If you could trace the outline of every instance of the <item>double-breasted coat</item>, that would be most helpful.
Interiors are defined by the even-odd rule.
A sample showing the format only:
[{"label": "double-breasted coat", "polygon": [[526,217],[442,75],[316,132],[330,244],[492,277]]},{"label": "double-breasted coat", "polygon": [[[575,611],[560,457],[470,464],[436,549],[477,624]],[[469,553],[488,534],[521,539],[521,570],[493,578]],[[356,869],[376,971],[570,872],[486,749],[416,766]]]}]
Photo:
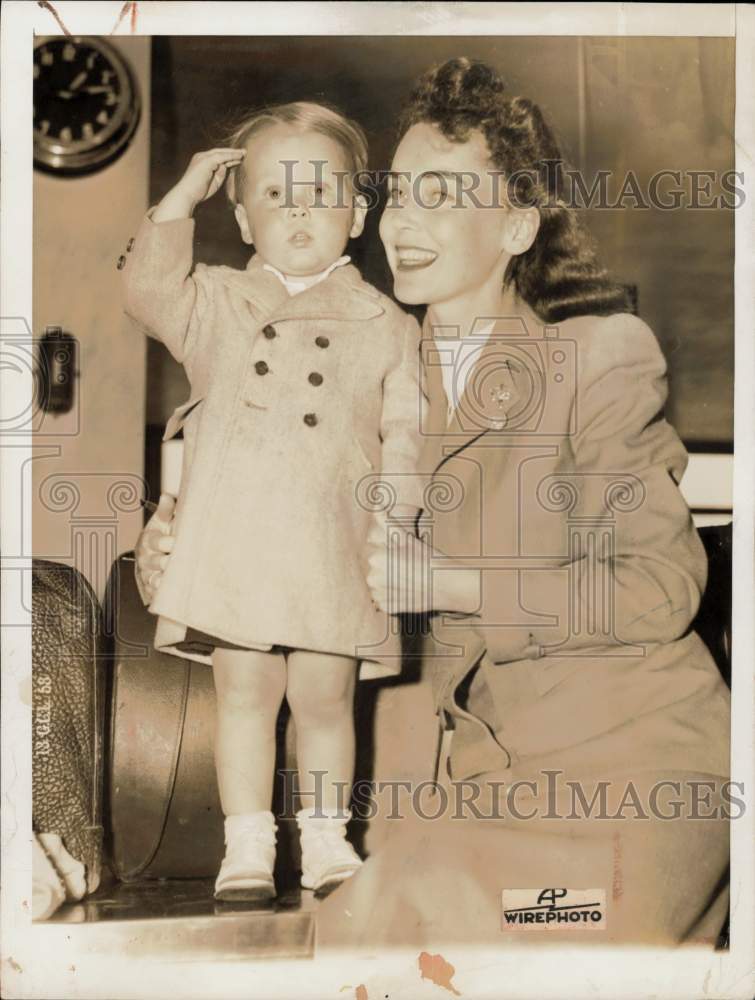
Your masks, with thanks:
[{"label": "double-breasted coat", "polygon": [[[705,553],[677,484],[688,461],[684,447],[662,413],[667,394],[666,365],[654,335],[642,321],[630,315],[573,318],[551,329],[511,295],[504,320],[498,320],[476,363],[450,425],[440,373],[442,344],[427,327],[423,344],[430,402],[421,467],[432,478],[419,528],[439,551],[479,570],[478,608],[474,615],[434,615],[424,665],[451,752],[440,763],[440,781],[471,782],[481,795],[454,817],[459,798],[441,796],[428,810],[439,819],[392,824],[396,833],[318,912],[318,938],[324,947],[438,946],[455,942],[498,946],[520,938],[502,929],[501,890],[555,887],[595,888],[606,894],[606,933],[586,940],[671,942],[715,939],[725,915],[728,832],[721,791],[729,770],[729,693],[701,639],[690,629],[706,579]],[[574,800],[571,780],[588,799],[605,782],[609,816],[570,814]],[[653,787],[677,781],[678,816]],[[695,819],[694,781],[709,785],[705,807]],[[615,814],[632,785],[643,814],[625,806],[623,816]],[[495,781],[518,795],[490,806]]]},{"label": "double-breasted coat", "polygon": [[136,236],[125,266],[127,312],[146,333],[161,340],[185,369],[191,386],[190,399],[172,415],[164,435],[167,439],[183,430],[185,445],[173,553],[150,609],[161,617],[156,643],[168,646],[183,638],[187,626],[232,644],[262,648],[285,646],[362,658],[362,677],[400,672],[400,644],[396,628],[372,600],[365,580],[364,543],[373,511],[357,494],[366,477],[390,473],[398,502],[418,505],[416,467],[419,445],[420,356],[418,323],[366,282],[352,265],[339,266],[323,281],[293,297],[255,255],[244,270],[193,264],[194,223],[191,219],[154,223],[148,213]]}]

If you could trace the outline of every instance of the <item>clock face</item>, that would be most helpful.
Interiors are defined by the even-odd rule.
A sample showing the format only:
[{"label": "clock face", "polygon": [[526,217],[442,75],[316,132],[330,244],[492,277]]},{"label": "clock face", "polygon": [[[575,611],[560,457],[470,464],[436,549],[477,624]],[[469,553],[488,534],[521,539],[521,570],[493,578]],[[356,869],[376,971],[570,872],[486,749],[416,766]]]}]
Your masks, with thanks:
[{"label": "clock face", "polygon": [[44,169],[62,173],[80,173],[96,169],[109,162],[122,152],[132,135],[138,121],[139,107],[136,88],[126,63],[113,46],[94,38],[38,38],[34,50],[34,142],[35,164]]}]

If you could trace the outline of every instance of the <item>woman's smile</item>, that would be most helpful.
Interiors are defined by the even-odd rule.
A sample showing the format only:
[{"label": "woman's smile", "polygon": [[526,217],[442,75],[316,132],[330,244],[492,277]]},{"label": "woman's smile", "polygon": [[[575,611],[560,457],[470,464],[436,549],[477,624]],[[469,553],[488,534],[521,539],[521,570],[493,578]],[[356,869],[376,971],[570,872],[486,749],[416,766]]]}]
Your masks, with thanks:
[{"label": "woman's smile", "polygon": [[426,268],[433,264],[439,255],[431,250],[416,246],[401,245],[397,245],[395,249],[398,270],[417,270]]}]

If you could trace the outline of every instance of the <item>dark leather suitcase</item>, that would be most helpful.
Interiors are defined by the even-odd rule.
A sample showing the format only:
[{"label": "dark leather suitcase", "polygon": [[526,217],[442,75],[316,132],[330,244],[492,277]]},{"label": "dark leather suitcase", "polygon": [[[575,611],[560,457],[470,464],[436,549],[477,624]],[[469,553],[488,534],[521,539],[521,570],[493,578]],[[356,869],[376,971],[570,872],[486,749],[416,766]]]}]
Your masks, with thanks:
[{"label": "dark leather suitcase", "polygon": [[[122,555],[112,568],[105,600],[106,615],[114,627],[108,733],[107,843],[111,866],[119,879],[126,881],[148,878],[215,877],[223,855],[223,818],[219,801],[214,764],[215,696],[211,667],[154,650],[156,619],[143,605],[135,584],[133,553]],[[283,767],[287,713],[281,712],[278,729],[279,767]],[[280,830],[279,842],[289,839],[288,831]]]},{"label": "dark leather suitcase", "polygon": [[103,746],[105,690],[105,657],[100,606],[90,585],[75,568],[36,558],[32,561],[32,816],[34,831],[59,835],[68,853],[85,865],[87,892],[93,892],[100,882],[102,855]]}]

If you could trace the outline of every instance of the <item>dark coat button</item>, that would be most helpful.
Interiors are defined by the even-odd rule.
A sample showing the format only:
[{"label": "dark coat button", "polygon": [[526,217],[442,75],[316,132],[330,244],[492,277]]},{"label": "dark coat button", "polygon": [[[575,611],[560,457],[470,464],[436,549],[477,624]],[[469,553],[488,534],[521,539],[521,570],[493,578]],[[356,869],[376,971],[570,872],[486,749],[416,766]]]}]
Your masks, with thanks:
[{"label": "dark coat button", "polygon": [[264,326],[262,331],[266,339],[271,340],[275,338],[277,334],[275,329],[272,325],[268,325]]},{"label": "dark coat button", "polygon": [[258,361],[255,365],[255,370],[258,375],[264,375],[268,373],[269,369],[268,364],[264,361]]},{"label": "dark coat button", "polygon": [[126,263],[126,258],[122,255],[118,257],[117,264],[117,269],[123,269]]},{"label": "dark coat button", "polygon": [[133,248],[134,244],[135,241],[133,237],[128,240],[128,242],[126,248],[127,252],[131,252]]},{"label": "dark coat button", "polygon": [[318,336],[315,340],[316,345],[321,348],[326,348],[329,346],[330,342],[328,338],[324,336]]},{"label": "dark coat button", "polygon": [[316,372],[312,372],[308,377],[308,381],[314,386],[320,386],[323,382],[323,377],[320,373]]},{"label": "dark coat button", "polygon": [[307,426],[314,427],[318,423],[318,419],[315,413],[306,413],[303,418],[304,422]]}]

